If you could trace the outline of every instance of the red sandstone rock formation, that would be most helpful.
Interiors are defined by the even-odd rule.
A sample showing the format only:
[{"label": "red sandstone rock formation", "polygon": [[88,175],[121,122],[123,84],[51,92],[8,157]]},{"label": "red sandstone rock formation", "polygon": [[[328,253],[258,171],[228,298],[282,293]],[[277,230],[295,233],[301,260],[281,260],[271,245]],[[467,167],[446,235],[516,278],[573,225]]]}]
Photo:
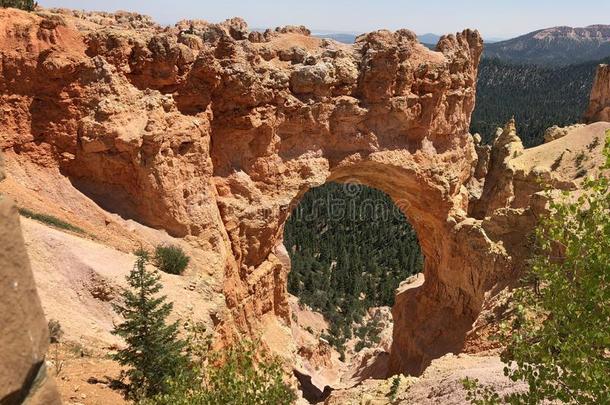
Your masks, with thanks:
[{"label": "red sandstone rock formation", "polygon": [[[56,166],[81,190],[107,209],[177,235],[196,237],[203,248],[215,252],[224,267],[226,303],[233,316],[217,326],[225,338],[236,332],[261,337],[271,345],[290,339],[286,283],[289,262],[281,242],[285,220],[306,190],[327,181],[360,182],[386,191],[409,218],[418,234],[425,257],[425,281],[399,293],[393,313],[395,327],[390,362],[391,372],[421,373],[432,359],[460,349],[489,292],[515,274],[520,268],[524,232],[534,224],[529,188],[520,198],[518,206],[507,208],[514,199],[483,190],[495,204],[482,204],[476,219],[470,202],[480,194],[466,188],[483,182],[487,167],[477,167],[478,154],[484,156],[486,148],[476,148],[468,129],[475,98],[476,73],[482,45],[478,32],[468,30],[441,38],[434,52],[422,46],[411,31],[379,31],[360,36],[354,46],[310,37],[303,27],[289,27],[257,34],[248,32],[244,20],[234,19],[218,24],[187,20],[165,30],[142,16],[127,14],[95,14],[66,11],[31,13],[0,9],[0,52],[2,59],[0,78],[0,146],[15,159],[27,159],[44,166]],[[491,150],[490,173],[503,174],[494,168],[505,153]]]},{"label": "red sandstone rock formation", "polygon": [[584,120],[587,122],[594,122],[603,121],[610,122],[610,65],[599,65],[597,69],[596,75],[590,97],[590,102],[587,110],[584,115]]}]

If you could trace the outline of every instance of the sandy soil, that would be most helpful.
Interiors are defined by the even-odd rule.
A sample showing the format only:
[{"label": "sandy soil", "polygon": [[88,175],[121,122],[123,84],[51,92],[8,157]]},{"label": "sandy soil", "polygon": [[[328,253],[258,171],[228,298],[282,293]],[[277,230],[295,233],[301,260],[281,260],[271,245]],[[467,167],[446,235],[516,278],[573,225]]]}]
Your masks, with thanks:
[{"label": "sandy soil", "polygon": [[457,405],[468,404],[461,380],[467,377],[479,379],[480,383],[484,385],[492,385],[501,394],[511,392],[524,388],[522,384],[514,383],[503,375],[503,364],[495,353],[488,353],[475,356],[463,354],[456,356],[450,354],[433,361],[431,365],[420,378],[400,376],[400,382],[395,401],[391,403],[389,394],[393,379],[383,380],[367,380],[348,390],[342,390],[334,391],[331,396],[325,403],[329,405],[358,405],[363,404],[378,405],[382,404]]},{"label": "sandy soil", "polygon": [[[119,298],[121,289],[126,287],[125,277],[134,264],[135,256],[86,238],[56,229],[27,218],[21,217],[22,228],[43,308],[48,320],[53,319],[59,322],[64,333],[60,347],[52,345],[47,356],[50,373],[56,375],[55,364],[60,362],[62,366],[57,381],[64,402],[68,404],[100,405],[105,404],[120,404],[124,402],[121,392],[108,386],[110,382],[119,377],[121,367],[108,358],[108,354],[121,345],[121,341],[111,333],[114,325],[123,320],[113,312],[111,304]],[[220,307],[218,300],[224,301],[222,294],[215,290],[215,281],[193,270],[190,275],[180,276],[162,274],[163,292],[175,306],[171,319],[177,319],[182,323],[203,322],[210,331],[213,324],[211,317]]]},{"label": "sandy soil", "polygon": [[[110,333],[114,324],[122,320],[112,310],[111,303],[119,298],[121,289],[127,286],[125,278],[135,263],[135,256],[78,236],[54,229],[30,219],[21,217],[23,232],[46,318],[59,321],[65,333],[65,339],[72,342],[102,348],[120,343],[118,339]],[[217,294],[204,278],[172,275],[162,273],[163,292],[174,305],[173,317],[183,322],[203,322],[211,329],[212,323],[210,315],[216,308],[213,297]]]},{"label": "sandy soil", "polygon": [[91,353],[80,345],[60,343],[51,345],[47,358],[47,365],[49,373],[54,376],[64,403],[70,405],[119,405],[131,403],[125,399],[120,387],[112,384],[117,381],[120,376],[121,368],[119,364],[109,359]]},{"label": "sandy soil", "polygon": [[[121,342],[110,333],[114,324],[122,320],[112,311],[111,303],[126,284],[124,278],[132,267],[135,259],[133,255],[91,239],[56,229],[27,218],[22,218],[23,233],[46,316],[59,321],[65,334],[58,349],[54,344],[49,351],[48,362],[50,373],[55,374],[55,364],[62,363],[57,379],[62,396],[66,404],[125,404],[121,391],[110,387],[111,382],[120,376],[120,366],[106,357]],[[403,378],[399,398],[403,403],[442,404],[463,403],[465,397],[460,380],[468,375],[499,387],[511,387],[502,374],[502,366],[497,356],[448,356],[435,361],[420,379]],[[331,354],[315,353],[312,361],[301,363],[302,370],[314,376],[313,381],[318,386],[351,387],[349,391],[336,390],[329,400],[331,404],[360,404],[363,399],[371,399],[375,403],[388,403],[386,395],[392,380],[369,380],[359,383],[354,379],[379,366],[379,353],[365,349],[350,366],[338,361],[338,353],[332,349]],[[184,322],[201,321],[211,327],[212,321],[210,316],[219,306],[216,300],[222,300],[222,294],[214,288],[217,282],[195,270],[184,276],[162,274],[163,292],[175,304],[174,317]],[[321,315],[299,306],[295,297],[290,297],[295,320],[293,334],[299,346],[318,346],[320,333],[328,327]],[[157,231],[137,225],[139,234],[148,233],[151,237],[168,238]]]},{"label": "sandy soil", "polygon": [[[560,142],[554,141],[531,148],[525,150],[523,154],[511,161],[512,166],[518,170],[526,170],[551,171],[559,180],[567,181],[572,180],[573,174],[581,170],[589,176],[596,174],[603,162],[603,150],[605,139],[605,131],[610,129],[610,123],[598,122],[587,126],[575,127],[569,130],[567,135],[561,138]],[[582,158],[578,158],[579,154],[583,154]]]}]

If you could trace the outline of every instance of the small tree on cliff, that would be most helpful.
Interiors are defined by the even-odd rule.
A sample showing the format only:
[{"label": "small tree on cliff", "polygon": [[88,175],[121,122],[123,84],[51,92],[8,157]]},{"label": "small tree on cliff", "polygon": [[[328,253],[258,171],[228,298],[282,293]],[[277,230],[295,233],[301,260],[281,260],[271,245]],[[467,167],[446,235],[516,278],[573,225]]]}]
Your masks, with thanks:
[{"label": "small tree on cliff", "polygon": [[36,2],[32,0],[0,0],[0,6],[4,7],[5,8],[9,7],[16,8],[28,11],[33,11],[37,6],[37,2]]},{"label": "small tree on cliff", "polygon": [[130,367],[125,374],[129,377],[131,395],[137,398],[147,397],[162,392],[166,389],[166,381],[178,374],[186,361],[182,353],[185,343],[178,339],[178,323],[166,325],[166,319],[172,310],[173,304],[166,302],[166,296],[156,296],[162,288],[159,273],[155,270],[149,270],[145,267],[149,260],[148,252],[139,249],[136,253],[137,260],[127,279],[130,289],[125,290],[122,295],[124,303],[113,305],[115,311],[124,317],[126,321],[114,328],[113,333],[125,339],[127,346],[114,355],[114,359],[118,361],[121,365]]},{"label": "small tree on cliff", "polygon": [[[464,383],[472,403],[482,405],[501,403],[522,404],[537,404],[549,401],[573,404],[610,404],[610,329],[607,324],[610,316],[610,180],[605,173],[594,179],[585,180],[583,193],[575,201],[566,195],[563,200],[552,204],[552,214],[543,220],[537,232],[540,252],[535,258],[530,272],[523,286],[515,292],[515,316],[504,334],[508,344],[501,357],[506,366],[503,371],[511,380],[526,382],[529,390],[501,397],[492,387],[480,387],[476,380],[465,379]],[[605,148],[606,163],[604,169],[610,169],[610,131]]]}]

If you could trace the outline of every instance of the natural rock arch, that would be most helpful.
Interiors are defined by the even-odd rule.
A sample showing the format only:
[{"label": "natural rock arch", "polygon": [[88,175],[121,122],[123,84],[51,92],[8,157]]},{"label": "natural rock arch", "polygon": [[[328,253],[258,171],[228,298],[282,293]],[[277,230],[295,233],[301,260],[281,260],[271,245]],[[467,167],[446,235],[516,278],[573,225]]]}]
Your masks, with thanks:
[{"label": "natural rock arch", "polygon": [[[288,27],[263,33],[248,33],[244,22],[237,18],[221,24],[187,21],[167,30],[140,16],[129,14],[93,14],[66,11],[29,14],[14,10],[0,10],[0,19],[7,27],[0,42],[3,60],[0,89],[5,108],[1,123],[0,146],[16,159],[28,159],[40,165],[59,169],[74,185],[108,209],[190,239],[209,254],[209,266],[223,270],[227,313],[216,318],[219,335],[227,339],[234,333],[263,336],[271,347],[278,342],[271,340],[291,322],[286,297],[287,268],[280,248],[283,222],[306,189],[330,181],[357,180],[387,192],[404,211],[418,233],[426,258],[425,283],[400,293],[393,311],[395,326],[390,372],[420,373],[433,358],[460,348],[491,287],[517,267],[505,251],[519,246],[495,243],[504,233],[484,230],[483,220],[470,218],[469,211],[486,170],[477,166],[479,148],[468,130],[475,97],[476,73],[483,42],[477,32],[468,30],[441,38],[434,52],[422,46],[411,31],[379,31],[363,35],[352,46],[310,37],[304,27]],[[521,213],[504,221],[518,221]]]},{"label": "natural rock arch", "polygon": [[[289,258],[282,250],[283,226],[289,214],[309,187],[318,186],[328,181],[360,183],[384,191],[403,212],[418,234],[420,245],[426,258],[424,272],[426,282],[421,278],[398,295],[392,312],[395,321],[392,352],[390,359],[390,373],[405,372],[416,375],[422,372],[431,360],[450,352],[459,352],[482,306],[485,294],[504,274],[509,265],[505,257],[486,236],[477,221],[468,218],[461,204],[468,200],[465,188],[458,187],[450,194],[451,181],[461,185],[471,174],[467,167],[461,180],[451,170],[456,168],[449,157],[444,168],[441,159],[426,160],[416,153],[417,159],[407,151],[393,151],[374,153],[366,158],[343,162],[334,167],[310,168],[318,180],[295,189],[286,197],[278,200],[290,202],[280,206],[277,212],[265,209],[261,219],[273,225],[271,231],[249,240],[253,241],[269,237],[272,248],[260,265],[239,276],[241,281],[252,277],[250,293],[257,305],[248,306],[247,300],[236,299],[236,306],[244,305],[242,325],[252,326],[247,318],[253,314],[262,319],[268,312],[283,318],[284,322],[290,322],[285,301],[285,287]],[[465,148],[451,148],[451,154],[473,157],[472,144]],[[441,175],[432,180],[427,176],[431,172],[439,172],[445,168],[450,175]],[[232,284],[228,284],[227,295],[240,291]],[[270,299],[267,308],[256,306],[265,302],[265,298]],[[272,283],[259,277],[274,276]],[[253,326],[253,333],[261,326]],[[248,232],[242,228],[242,235]]]},{"label": "natural rock arch", "polygon": [[[494,260],[487,254],[494,249],[475,223],[467,223],[468,195],[465,185],[472,176],[477,158],[473,140],[467,130],[470,113],[474,104],[474,80],[481,44],[475,33],[464,32],[453,43],[466,49],[451,52],[448,60],[432,62],[438,54],[430,53],[412,39],[401,44],[413,48],[403,53],[431,59],[434,82],[427,82],[425,74],[417,85],[408,69],[405,77],[395,73],[383,87],[374,77],[372,86],[366,79],[372,73],[362,61],[355,97],[346,95],[331,98],[305,97],[305,104],[278,119],[277,110],[257,111],[254,117],[259,123],[236,129],[234,113],[227,122],[221,116],[215,117],[212,147],[213,164],[220,174],[216,177],[220,212],[228,231],[239,271],[229,271],[226,291],[229,307],[233,309],[237,324],[254,333],[261,328],[252,318],[260,320],[270,313],[290,322],[285,296],[286,260],[275,248],[281,243],[283,224],[302,194],[310,187],[321,185],[326,181],[358,181],[386,192],[403,210],[417,231],[426,259],[425,271],[427,282],[402,294],[393,310],[396,321],[391,366],[391,372],[421,373],[431,359],[446,353],[459,351],[482,305],[488,274],[494,271]],[[378,32],[363,39],[363,49],[381,43],[383,49],[394,41],[404,41],[406,33]],[[395,59],[391,64],[386,53],[366,50],[364,57],[374,55],[368,66],[405,63]],[[474,240],[468,244],[481,250],[473,251],[464,246],[464,238]],[[395,88],[402,80],[405,92],[396,94]],[[484,274],[478,268],[490,262]],[[259,143],[264,134],[268,134],[263,146]],[[415,88],[429,95],[411,93]],[[427,92],[438,85],[436,94]]]}]

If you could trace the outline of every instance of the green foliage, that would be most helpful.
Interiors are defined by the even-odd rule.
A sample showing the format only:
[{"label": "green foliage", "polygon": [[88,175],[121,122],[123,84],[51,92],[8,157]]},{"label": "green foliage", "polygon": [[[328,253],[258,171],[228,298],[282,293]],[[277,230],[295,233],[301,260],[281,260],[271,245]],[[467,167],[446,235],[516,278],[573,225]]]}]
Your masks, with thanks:
[{"label": "green foliage", "polygon": [[164,245],[160,245],[156,247],[154,259],[154,265],[162,271],[166,273],[178,275],[182,274],[186,268],[190,260],[181,247],[170,245],[168,246]]},{"label": "green foliage", "polygon": [[201,335],[195,331],[189,340],[189,347],[191,351],[191,359],[189,367],[184,368],[177,376],[168,380],[168,391],[142,401],[140,405],[214,405],[218,404],[253,405],[287,405],[293,403],[296,399],[295,393],[284,381],[284,374],[281,364],[277,358],[256,359],[254,343],[243,342],[234,347],[222,352],[215,352],[211,350],[209,342],[201,341]]},{"label": "green foliage", "polygon": [[486,143],[491,142],[495,136],[496,127],[502,127],[513,115],[516,120],[518,133],[526,147],[542,144],[544,131],[554,125],[563,126],[579,122],[587,105],[597,65],[601,63],[608,63],[610,59],[567,66],[555,67],[546,67],[527,64],[514,64],[496,59],[483,58],[480,63],[477,85],[477,100],[471,123],[471,132],[480,134]]},{"label": "green foliage", "polygon": [[342,354],[345,342],[353,333],[352,326],[360,322],[365,311],[372,306],[393,306],[394,293],[400,282],[411,275],[423,271],[423,258],[416,235],[404,216],[387,195],[380,191],[365,186],[330,183],[307,192],[285,225],[284,243],[291,258],[291,269],[288,280],[289,292],[299,297],[299,301],[322,313],[331,326],[325,337]]},{"label": "green foliage", "polygon": [[370,321],[363,324],[356,329],[355,335],[358,339],[355,346],[355,351],[358,352],[366,347],[370,347],[380,342],[380,334],[382,329],[380,323],[378,313],[376,313]]},{"label": "green foliage", "polygon": [[182,353],[186,343],[178,339],[178,323],[166,325],[166,320],[173,307],[171,303],[166,303],[166,296],[157,296],[162,288],[159,272],[145,268],[150,258],[148,253],[142,249],[136,252],[137,259],[133,269],[127,277],[130,288],[122,293],[123,303],[113,305],[116,312],[124,317],[126,321],[114,328],[113,333],[123,338],[127,344],[126,348],[119,351],[112,357],[122,365],[130,367],[126,373],[130,383],[130,395],[136,399],[158,394],[167,390],[166,380],[177,375],[185,363],[185,358]]},{"label": "green foliage", "polygon": [[396,398],[400,384],[400,375],[396,375],[392,380],[392,383],[388,395],[391,401],[394,401]]},{"label": "green foliage", "polygon": [[39,5],[33,0],[0,0],[0,7],[7,8],[7,7],[16,8],[28,11],[32,11]]},{"label": "green foliage", "polygon": [[[534,258],[530,272],[524,281],[524,286],[515,292],[515,317],[504,337],[508,344],[501,356],[506,365],[504,373],[514,381],[525,381],[529,387],[526,392],[508,395],[501,400],[513,404],[537,404],[546,401],[557,401],[573,404],[601,404],[610,402],[610,329],[608,323],[610,316],[610,206],[609,178],[603,174],[596,179],[585,179],[583,192],[577,199],[566,193],[561,200],[552,204],[550,215],[541,221],[537,234],[539,252]],[[472,403],[479,404],[482,396],[477,385],[469,382]],[[610,131],[605,148],[606,161],[605,170],[610,169]],[[491,392],[487,387],[484,392]]]},{"label": "green foliage", "polygon": [[87,233],[82,229],[53,216],[45,214],[37,213],[25,208],[19,208],[18,210],[20,215],[52,226],[58,228],[70,231],[81,234]]},{"label": "green foliage", "polygon": [[492,387],[486,386],[482,386],[477,379],[466,378],[462,380],[462,384],[467,393],[466,399],[474,405],[495,405],[500,403],[500,396]]}]

